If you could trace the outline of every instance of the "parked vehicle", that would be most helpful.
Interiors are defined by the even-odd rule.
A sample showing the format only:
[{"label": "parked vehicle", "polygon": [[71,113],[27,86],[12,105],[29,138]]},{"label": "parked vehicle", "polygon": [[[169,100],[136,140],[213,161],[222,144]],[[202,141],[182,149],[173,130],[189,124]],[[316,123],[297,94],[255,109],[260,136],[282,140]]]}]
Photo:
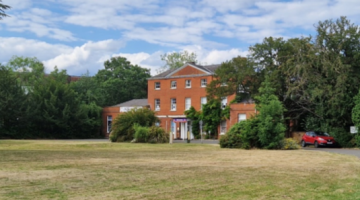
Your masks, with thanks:
[{"label": "parked vehicle", "polygon": [[316,131],[310,131],[308,132],[307,132],[303,135],[301,143],[301,146],[304,147],[307,145],[314,145],[316,149],[317,148],[320,146],[335,146],[336,144],[336,142],[333,137],[332,137],[328,134],[324,132]]}]

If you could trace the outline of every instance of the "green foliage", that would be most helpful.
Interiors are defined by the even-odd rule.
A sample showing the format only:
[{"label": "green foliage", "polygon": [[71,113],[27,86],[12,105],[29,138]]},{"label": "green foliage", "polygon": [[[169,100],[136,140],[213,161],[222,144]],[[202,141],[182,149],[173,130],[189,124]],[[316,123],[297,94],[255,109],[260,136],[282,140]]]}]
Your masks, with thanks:
[{"label": "green foliage", "polygon": [[102,95],[104,100],[100,106],[109,106],[124,102],[133,99],[139,99],[147,97],[147,80],[150,76],[150,72],[149,69],[144,69],[137,65],[133,65],[123,57],[114,57],[109,60],[105,61],[104,64],[105,69],[99,70],[95,77],[97,84],[100,85]]},{"label": "green foliage", "polygon": [[11,7],[7,5],[1,3],[3,1],[1,0],[0,0],[0,21],[3,17],[7,17],[8,16],[5,12],[5,10],[12,8]]},{"label": "green foliage", "polygon": [[[246,58],[240,57],[236,57],[231,60],[226,62],[223,62],[220,67],[216,69],[215,74],[214,80],[209,83],[206,89],[209,99],[215,98],[219,98],[225,96],[235,94],[239,97],[237,102],[241,102],[243,100],[247,100],[253,93],[257,93],[259,82],[257,75],[254,69],[254,65],[252,61]],[[223,84],[226,83],[226,85]]]},{"label": "green foliage", "polygon": [[18,138],[24,136],[17,133],[20,133],[26,129],[25,125],[27,121],[25,116],[27,100],[27,97],[24,92],[20,85],[17,81],[15,76],[10,69],[0,65],[0,138]]},{"label": "green foliage", "polygon": [[149,129],[148,136],[148,140],[146,140],[150,143],[168,143],[169,141],[169,134],[167,134],[163,128],[155,126],[151,126]]},{"label": "green foliage", "polygon": [[160,55],[161,59],[161,60],[166,62],[165,66],[158,70],[158,73],[161,73],[169,69],[174,69],[182,67],[185,64],[191,62],[197,62],[196,57],[197,59],[197,55],[195,53],[191,53],[185,50],[186,51],[180,52],[166,53],[162,55]]},{"label": "green foliage", "polygon": [[29,116],[33,116],[30,118],[32,130],[36,133],[35,137],[58,138],[87,138],[94,137],[99,131],[101,120],[101,108],[94,104],[82,105],[77,96],[77,93],[71,89],[70,85],[65,83],[63,77],[67,74],[63,71],[59,72],[55,70],[47,77],[45,77],[33,86],[33,90],[29,95],[29,106],[28,110]]},{"label": "green foliage", "polygon": [[354,147],[356,142],[355,141],[354,135],[350,133],[346,130],[342,128],[332,128],[329,132],[330,135],[334,137],[335,141],[342,147]]},{"label": "green foliage", "polygon": [[211,100],[206,103],[208,104],[203,105],[202,112],[202,118],[205,125],[205,130],[206,132],[210,132],[210,136],[213,137],[217,137],[218,133],[218,127],[220,123],[222,118],[221,114],[222,112],[221,105],[220,101],[215,99],[211,99]]},{"label": "green foliage", "polygon": [[256,147],[260,147],[258,132],[258,126],[260,122],[258,118],[256,117],[255,117],[248,119],[249,120],[242,121],[239,123],[241,127],[241,136],[243,144],[242,143],[242,148],[247,149],[253,148]]},{"label": "green foliage", "polygon": [[359,134],[360,126],[360,89],[358,93],[354,98],[354,103],[355,105],[352,110],[352,121],[356,128],[357,128],[358,132],[354,137],[355,137],[356,146],[359,147],[360,147],[360,132]]},{"label": "green foliage", "polygon": [[98,105],[105,105],[105,98],[103,88],[101,88],[99,84],[95,79],[94,77],[89,76],[89,75],[88,71],[86,74],[82,75],[80,79],[78,81],[74,82],[71,83],[71,87],[74,91],[78,93],[80,101],[85,104],[91,104],[89,103],[94,102]]},{"label": "green foliage", "polygon": [[258,132],[258,128],[257,127],[259,123],[259,122],[258,118],[250,118],[250,119],[234,124],[225,135],[221,136],[220,141],[220,146],[223,148],[239,148],[248,149],[261,146],[259,144]]},{"label": "green foliage", "polygon": [[134,132],[135,130],[134,136],[134,140],[135,138],[136,142],[147,142],[149,137],[149,129],[151,128],[147,127],[143,127],[138,124],[134,124],[133,126]]},{"label": "green foliage", "polygon": [[297,142],[297,141],[292,138],[287,138],[282,140],[280,145],[281,147],[281,149],[286,150],[293,150],[300,149],[300,145]]},{"label": "green foliage", "polygon": [[219,143],[221,148],[242,148],[242,144],[243,144],[241,136],[241,125],[240,123],[236,123],[236,124],[232,126],[226,134],[221,136],[220,139]]},{"label": "green foliage", "polygon": [[200,111],[196,111],[194,107],[192,106],[191,105],[190,109],[185,111],[184,114],[187,116],[185,117],[191,120],[192,130],[192,132],[195,138],[199,139],[201,137],[200,132],[200,128],[199,123],[202,118],[202,112]]},{"label": "green foliage", "polygon": [[159,122],[159,119],[155,116],[155,112],[145,108],[141,109],[133,109],[125,113],[119,115],[113,122],[111,135],[110,139],[112,142],[116,142],[131,141],[134,137],[135,132],[134,128],[134,124],[138,124],[140,126],[144,127],[148,127],[152,126],[156,123],[154,122]]},{"label": "green foliage", "polygon": [[260,143],[262,148],[271,149],[280,149],[280,143],[284,138],[284,133],[286,129],[283,118],[283,114],[285,110],[282,104],[274,94],[274,89],[270,87],[270,82],[266,81],[262,83],[262,87],[259,90],[260,96],[256,97],[259,103],[255,106],[259,113],[256,117],[259,119],[258,130],[258,135]]}]

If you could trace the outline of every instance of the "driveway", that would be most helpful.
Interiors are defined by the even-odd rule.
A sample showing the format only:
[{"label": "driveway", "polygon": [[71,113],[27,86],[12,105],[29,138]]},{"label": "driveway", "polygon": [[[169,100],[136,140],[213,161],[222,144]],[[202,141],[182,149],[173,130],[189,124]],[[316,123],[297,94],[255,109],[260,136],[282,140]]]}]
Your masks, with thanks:
[{"label": "driveway", "polygon": [[308,150],[319,151],[323,151],[333,153],[343,154],[357,156],[359,159],[360,157],[360,150],[358,149],[350,149],[334,148],[316,148],[310,147],[306,147],[302,149],[304,150]]}]

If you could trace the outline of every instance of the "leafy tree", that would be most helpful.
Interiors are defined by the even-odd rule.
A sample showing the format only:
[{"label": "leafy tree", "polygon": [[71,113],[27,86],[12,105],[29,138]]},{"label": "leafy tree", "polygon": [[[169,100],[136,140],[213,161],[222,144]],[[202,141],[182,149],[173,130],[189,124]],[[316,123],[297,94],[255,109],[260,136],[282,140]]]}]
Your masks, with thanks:
[{"label": "leafy tree", "polygon": [[218,133],[218,127],[221,122],[222,118],[222,110],[220,101],[216,99],[212,99],[208,101],[207,104],[203,105],[202,112],[202,118],[205,125],[205,127],[204,127],[206,132],[210,132],[210,136],[215,137],[217,137]]},{"label": "leafy tree", "polygon": [[137,124],[142,127],[149,127],[153,126],[157,122],[159,122],[159,119],[155,116],[155,112],[145,108],[142,109],[133,109],[125,113],[118,115],[114,121],[112,125],[112,131],[110,135],[110,140],[113,142],[117,142],[130,141],[134,139],[135,130],[134,129],[134,125]]},{"label": "leafy tree", "polygon": [[356,144],[359,148],[360,146],[360,132],[359,134],[360,126],[360,91],[359,89],[359,93],[354,97],[355,105],[353,109],[352,110],[352,121],[357,129],[358,131],[358,132],[355,137],[356,141]]},{"label": "leafy tree", "polygon": [[28,91],[30,91],[34,84],[43,79],[45,75],[44,68],[45,70],[43,63],[36,58],[22,57],[15,56],[8,62],[7,67],[9,68],[14,72],[21,86],[27,90]]},{"label": "leafy tree", "polygon": [[226,62],[223,62],[219,68],[215,72],[215,76],[213,81],[206,88],[209,99],[222,97],[234,94],[238,95],[238,101],[249,99],[254,92],[256,94],[260,80],[258,80],[258,75],[254,68],[254,64],[249,59],[242,57],[236,57],[231,60]]},{"label": "leafy tree", "polygon": [[5,12],[5,10],[12,8],[11,7],[7,5],[1,3],[3,1],[1,0],[0,0],[0,21],[3,17],[7,17],[8,16]]},{"label": "leafy tree", "polygon": [[159,69],[158,72],[159,73],[163,72],[169,69],[174,69],[182,67],[185,64],[191,62],[197,62],[196,57],[197,59],[197,55],[194,53],[193,52],[191,53],[185,50],[186,51],[180,52],[166,53],[162,55],[160,55],[161,59],[161,60],[166,62],[165,66]]},{"label": "leafy tree", "polygon": [[194,107],[192,106],[191,105],[190,109],[185,111],[184,113],[186,116],[186,118],[191,119],[192,131],[193,134],[195,138],[199,138],[201,137],[200,132],[200,127],[199,123],[203,116],[201,111],[196,111]]},{"label": "leafy tree", "polygon": [[293,81],[289,85],[288,95],[295,98],[302,111],[307,112],[307,118],[315,118],[311,120],[306,120],[316,122],[318,126],[322,127],[331,134],[334,135],[336,140],[342,140],[344,144],[348,143],[351,137],[342,137],[348,133],[349,127],[352,123],[351,118],[351,111],[354,106],[353,97],[357,94],[360,87],[360,71],[359,67],[360,61],[360,31],[358,26],[351,23],[344,16],[335,21],[327,20],[318,23],[317,27],[317,34],[312,43],[303,46],[306,51],[298,51],[294,54],[293,59],[288,61],[289,76],[293,77]]},{"label": "leafy tree", "polygon": [[82,75],[80,79],[78,81],[74,82],[71,83],[71,87],[74,91],[78,93],[80,101],[84,104],[89,104],[93,102],[97,105],[105,105],[105,100],[103,88],[99,85],[95,78],[96,77],[91,77],[88,72],[86,74]]},{"label": "leafy tree", "polygon": [[96,82],[100,85],[105,101],[101,106],[109,106],[124,102],[132,99],[147,98],[147,80],[150,76],[150,72],[149,69],[144,69],[137,65],[133,65],[123,57],[114,57],[109,60],[105,61],[104,64],[105,69],[99,70],[95,77]]},{"label": "leafy tree", "polygon": [[285,110],[283,106],[274,93],[275,89],[271,88],[270,82],[266,80],[259,89],[260,94],[257,98],[258,102],[260,102],[256,105],[256,109],[260,112],[257,116],[259,121],[258,126],[258,133],[259,141],[262,147],[268,149],[279,149],[281,146],[281,142],[284,138],[284,134],[286,129],[283,118],[283,114]]},{"label": "leafy tree", "polygon": [[100,107],[93,103],[87,104],[81,104],[77,93],[71,89],[70,85],[66,83],[65,79],[66,75],[66,71],[60,71],[56,69],[48,75],[50,76],[44,77],[35,84],[31,93],[29,93],[29,100],[28,115],[32,116],[30,120],[31,124],[30,130],[34,132],[34,137],[49,138],[86,138],[95,137],[99,131],[101,123],[101,107]]},{"label": "leafy tree", "polygon": [[27,100],[26,96],[20,85],[17,81],[14,75],[11,70],[5,67],[0,65],[0,138],[11,138],[18,137],[16,138],[23,137],[16,133],[18,133],[25,130],[24,125],[26,124],[26,120],[24,114],[26,110]]}]

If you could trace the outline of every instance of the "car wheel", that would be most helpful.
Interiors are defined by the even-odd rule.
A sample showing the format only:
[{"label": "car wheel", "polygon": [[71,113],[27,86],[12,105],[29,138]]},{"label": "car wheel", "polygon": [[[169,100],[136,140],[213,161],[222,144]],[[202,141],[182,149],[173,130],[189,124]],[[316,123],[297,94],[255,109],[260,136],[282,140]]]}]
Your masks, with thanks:
[{"label": "car wheel", "polygon": [[319,146],[317,141],[315,141],[314,146],[316,148],[320,147]]},{"label": "car wheel", "polygon": [[306,144],[304,140],[301,141],[301,146],[304,147],[306,147]]}]

